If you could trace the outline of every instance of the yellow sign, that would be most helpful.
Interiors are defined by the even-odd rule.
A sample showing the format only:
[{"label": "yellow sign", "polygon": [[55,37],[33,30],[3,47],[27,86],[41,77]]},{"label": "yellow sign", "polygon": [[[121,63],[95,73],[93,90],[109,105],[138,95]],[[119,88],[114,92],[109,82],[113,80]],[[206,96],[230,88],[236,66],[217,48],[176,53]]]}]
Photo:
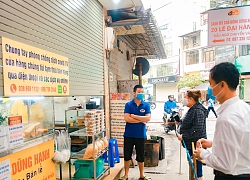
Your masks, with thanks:
[{"label": "yellow sign", "polygon": [[0,158],[0,179],[23,180],[55,180],[56,178],[55,165],[52,161],[52,160],[54,153],[54,142],[55,141],[51,140],[49,141],[44,143],[10,155],[2,158]]},{"label": "yellow sign", "polygon": [[34,95],[42,95],[46,96],[59,95],[69,95],[69,65],[67,57],[62,56],[43,50],[15,41],[2,37],[2,48],[3,62],[4,84],[4,95],[7,96]]}]

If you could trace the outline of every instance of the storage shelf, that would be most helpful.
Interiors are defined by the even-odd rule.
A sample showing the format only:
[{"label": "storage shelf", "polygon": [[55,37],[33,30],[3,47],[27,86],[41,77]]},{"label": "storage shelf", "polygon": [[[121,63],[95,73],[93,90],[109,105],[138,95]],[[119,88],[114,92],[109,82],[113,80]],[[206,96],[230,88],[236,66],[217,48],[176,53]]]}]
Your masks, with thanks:
[{"label": "storage shelf", "polygon": [[76,153],[71,156],[71,159],[75,159],[84,160],[92,161],[98,158],[104,154],[104,153],[108,151],[108,148],[103,149],[102,151],[97,154],[96,154],[94,159],[83,159],[86,149],[86,148]]},{"label": "storage shelf", "polygon": [[71,143],[71,145],[78,146],[83,146],[87,144],[88,143],[84,142],[82,143]]},{"label": "storage shelf", "polygon": [[72,128],[77,129],[82,129],[86,127],[84,126],[69,126],[67,127],[68,129]]},{"label": "storage shelf", "polygon": [[84,129],[82,129],[75,131],[71,133],[69,133],[69,136],[85,136],[89,137],[96,136],[102,133],[107,131],[107,129],[102,130],[98,132],[92,133],[91,134],[87,132],[86,131],[85,127]]},{"label": "storage shelf", "polygon": [[[110,167],[104,166],[104,170],[97,178],[96,176],[96,180],[101,180],[100,179],[109,171],[110,171]],[[95,180],[94,178],[81,178],[77,177],[79,178],[74,177],[71,179],[76,180]]]},{"label": "storage shelf", "polygon": [[[106,128],[98,132],[94,132],[90,134],[91,133],[86,132],[86,128],[82,128],[78,130],[70,133],[69,134],[70,137],[77,137],[75,136],[82,137],[87,137],[87,141],[83,144],[87,144],[88,146],[88,137],[92,137],[92,142],[95,143],[95,140],[98,135],[104,136],[103,132],[104,133],[108,131],[108,128]],[[106,148],[96,154],[93,154],[93,157],[95,158],[87,159],[83,159],[86,149],[86,148],[78,152],[75,152],[75,153],[71,155],[70,159],[75,159],[82,160],[93,161],[94,171],[94,172],[96,171],[96,167],[95,160],[102,156],[105,152],[108,152],[108,148]],[[104,170],[98,177],[94,178],[74,178],[76,177],[71,178],[71,164],[69,160],[69,169],[70,179],[76,180],[80,180],[89,179],[99,180],[104,176],[106,172],[109,172],[110,174],[110,166],[108,165],[104,165]],[[78,145],[80,145],[79,143]]]}]

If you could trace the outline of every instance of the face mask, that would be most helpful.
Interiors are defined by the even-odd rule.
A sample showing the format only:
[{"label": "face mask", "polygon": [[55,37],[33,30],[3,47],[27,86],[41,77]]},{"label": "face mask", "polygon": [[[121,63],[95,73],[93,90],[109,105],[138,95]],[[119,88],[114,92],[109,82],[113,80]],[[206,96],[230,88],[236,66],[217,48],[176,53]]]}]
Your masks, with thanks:
[{"label": "face mask", "polygon": [[182,104],[185,106],[189,105],[188,104],[188,100],[185,98],[182,99]]},{"label": "face mask", "polygon": [[213,87],[213,89],[210,85],[209,87],[212,91],[213,96],[215,96],[216,98],[222,93],[222,89],[217,95],[214,95],[213,90],[215,88],[220,84],[220,82]]},{"label": "face mask", "polygon": [[173,101],[173,98],[168,99],[171,101]]},{"label": "face mask", "polygon": [[137,92],[136,97],[138,100],[143,100],[144,98],[144,94],[142,93],[138,93]]}]

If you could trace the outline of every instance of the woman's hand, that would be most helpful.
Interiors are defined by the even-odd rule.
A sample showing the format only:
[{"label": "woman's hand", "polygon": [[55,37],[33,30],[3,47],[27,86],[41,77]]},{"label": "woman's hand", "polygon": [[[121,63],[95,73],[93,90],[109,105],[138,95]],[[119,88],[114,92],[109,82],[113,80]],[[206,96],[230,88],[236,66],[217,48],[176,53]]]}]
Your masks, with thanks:
[{"label": "woman's hand", "polygon": [[207,139],[202,138],[198,140],[196,144],[196,147],[199,148],[211,148],[212,146],[212,141],[211,140],[207,140]]},{"label": "woman's hand", "polygon": [[183,137],[182,139],[182,134],[180,135],[178,135],[178,140],[181,141],[182,141]]}]

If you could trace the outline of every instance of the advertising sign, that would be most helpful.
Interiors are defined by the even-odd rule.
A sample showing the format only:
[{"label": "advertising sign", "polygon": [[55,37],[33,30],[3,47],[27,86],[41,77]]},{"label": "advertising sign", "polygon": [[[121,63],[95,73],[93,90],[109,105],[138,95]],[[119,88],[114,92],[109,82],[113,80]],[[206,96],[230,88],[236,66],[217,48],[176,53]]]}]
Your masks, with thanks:
[{"label": "advertising sign", "polygon": [[3,161],[0,161],[0,179],[3,180],[8,180],[12,179],[10,177],[10,161],[11,160],[7,159]]},{"label": "advertising sign", "polygon": [[9,142],[10,148],[12,148],[19,145],[23,143],[23,131],[22,120],[22,116],[10,116],[9,118],[8,116],[9,132]]},{"label": "advertising sign", "polygon": [[212,69],[215,65],[215,64],[214,60],[213,62],[206,62],[205,65],[205,69],[208,70]]},{"label": "advertising sign", "polygon": [[151,84],[157,84],[164,83],[177,82],[178,81],[177,76],[164,76],[166,77],[152,78],[148,78],[148,83]]},{"label": "advertising sign", "polygon": [[235,49],[234,51],[234,46],[230,45],[228,46],[219,46],[215,47],[215,63],[216,65],[222,62],[229,62],[233,63],[234,59]]},{"label": "advertising sign", "polygon": [[9,134],[8,130],[8,126],[6,126],[0,125],[0,143],[1,141],[0,146],[0,152],[7,150],[9,147],[9,141],[8,134]]},{"label": "advertising sign", "polygon": [[237,45],[250,44],[250,18],[249,14],[250,10],[250,6],[245,6],[243,7],[226,8],[224,9],[214,10],[208,11],[208,46],[234,45]]},{"label": "advertising sign", "polygon": [[69,95],[69,66],[67,57],[62,56],[43,50],[15,41],[2,37],[2,53],[3,57],[4,87],[4,95],[7,96],[34,95],[39,95],[50,96],[54,95],[58,96],[63,95]]},{"label": "advertising sign", "polygon": [[44,143],[13,154],[0,158],[0,179],[13,180],[31,180],[35,179],[44,180],[55,180],[56,178],[55,170],[55,166],[51,159],[53,159],[52,158],[54,154],[54,142],[55,141],[51,140],[49,141]]}]

